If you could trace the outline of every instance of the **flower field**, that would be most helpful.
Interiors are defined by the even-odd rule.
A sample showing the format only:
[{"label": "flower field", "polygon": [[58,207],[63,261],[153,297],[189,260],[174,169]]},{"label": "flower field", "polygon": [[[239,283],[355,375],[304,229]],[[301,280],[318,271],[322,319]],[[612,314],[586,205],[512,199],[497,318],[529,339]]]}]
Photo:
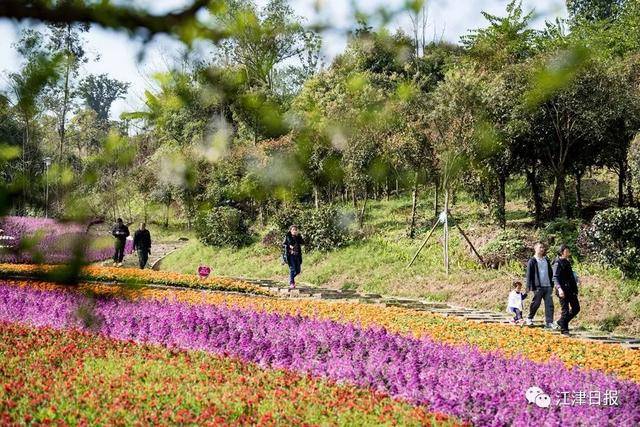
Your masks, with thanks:
[{"label": "flower field", "polygon": [[0,322],[0,353],[3,362],[0,368],[0,424],[7,425],[27,423],[40,424],[115,425],[157,425],[180,424],[219,425],[229,424],[294,425],[336,423],[354,425],[399,424],[413,426],[435,424],[452,426],[461,424],[445,416],[431,414],[424,408],[397,401],[378,393],[348,385],[341,385],[284,370],[264,370],[256,365],[235,359],[214,356],[201,352],[178,352],[156,346],[140,345],[74,331],[59,331],[48,328],[39,329]]},{"label": "flower field", "polygon": [[[146,269],[87,266],[81,269],[79,275],[81,279],[92,281],[125,283],[131,285],[139,285],[150,284],[223,291],[230,292],[249,293],[259,295],[269,295],[269,293],[254,285],[239,280],[217,277],[210,277],[206,279],[202,279],[196,276],[177,273],[162,272]],[[10,264],[0,264],[0,277],[9,278],[17,276],[23,276],[39,278],[45,278],[57,272],[58,266],[50,265]],[[120,288],[121,291],[127,291]]]},{"label": "flower field", "polygon": [[[569,339],[555,338],[543,333],[499,326],[489,327],[416,312],[411,323],[409,310],[385,308],[357,304],[282,300],[257,297],[152,289],[129,290],[119,294],[116,287],[85,285],[73,290],[54,285],[22,282],[7,282],[0,285],[0,321],[64,330],[84,330],[121,341],[134,341],[133,347],[146,349],[158,345],[179,351],[180,357],[206,357],[239,360],[266,375],[285,370],[313,381],[348,384],[373,395],[390,396],[394,405],[411,405],[417,409],[447,416],[476,425],[601,425],[634,426],[640,424],[640,381],[637,375],[637,356],[632,351]],[[539,386],[553,398],[572,391],[601,392],[615,391],[618,399],[610,405],[553,405],[547,409],[527,403],[524,393],[532,385]],[[513,347],[501,348],[502,340],[514,338],[522,333],[520,352]],[[439,415],[427,415],[424,411],[418,418],[439,423],[446,421]],[[331,414],[331,423],[350,424],[346,419]],[[359,424],[377,423],[364,415]],[[302,416],[303,421],[312,424],[322,421]],[[14,412],[8,415],[14,419],[27,412]],[[98,338],[78,333],[88,340]],[[269,400],[273,396],[264,396],[257,401]],[[409,417],[400,424],[417,420]],[[79,416],[88,416],[81,407]],[[545,344],[549,349],[546,353],[541,350]],[[614,368],[604,368],[609,361]],[[46,329],[46,333],[63,334]],[[449,330],[446,322],[454,323]]]},{"label": "flower field", "polygon": [[[19,245],[29,248],[18,251],[0,253],[0,261],[7,263],[18,263],[43,262],[55,264],[63,263],[70,260],[76,250],[80,247],[85,262],[95,262],[110,259],[113,255],[113,243],[111,238],[99,239],[86,233],[86,229],[83,225],[74,223],[64,223],[48,218],[41,218],[8,216],[0,218],[0,226],[4,231],[5,235],[13,237],[14,250]],[[124,248],[126,253],[133,253],[133,241],[128,239]]]}]

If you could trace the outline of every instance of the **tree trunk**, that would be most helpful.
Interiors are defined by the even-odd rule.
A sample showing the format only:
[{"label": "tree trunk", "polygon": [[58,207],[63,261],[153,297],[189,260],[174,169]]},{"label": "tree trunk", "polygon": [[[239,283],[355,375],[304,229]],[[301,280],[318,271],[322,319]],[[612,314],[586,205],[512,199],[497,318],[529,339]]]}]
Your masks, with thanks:
[{"label": "tree trunk", "polygon": [[358,220],[359,228],[362,228],[364,223],[365,216],[367,203],[368,199],[368,190],[369,189],[365,188],[363,204],[362,204],[359,215],[358,216]]},{"label": "tree trunk", "polygon": [[436,177],[434,184],[434,214],[436,218],[439,214],[439,181]]},{"label": "tree trunk", "polygon": [[583,172],[576,172],[575,176],[576,182],[576,205],[578,212],[578,214],[581,218],[583,206],[582,197],[581,184],[582,182]]},{"label": "tree trunk", "polygon": [[169,216],[170,204],[167,204],[166,206],[165,219],[164,224],[164,228],[167,229],[169,224]]},{"label": "tree trunk", "polygon": [[317,185],[314,185],[313,187],[314,201],[315,208],[316,210],[319,209],[319,193]]},{"label": "tree trunk", "polygon": [[259,203],[258,208],[258,221],[261,226],[263,226],[265,225],[265,221],[264,210],[262,203]]},{"label": "tree trunk", "polygon": [[416,213],[417,209],[418,191],[418,181],[419,175],[416,171],[414,185],[412,197],[412,209],[410,222],[409,237],[414,240],[415,235]]},{"label": "tree trunk", "polygon": [[[24,176],[27,176],[27,150],[30,144],[30,121],[28,116],[24,113],[25,121],[25,133],[23,137],[22,158],[22,171]],[[27,201],[27,186],[23,184],[22,189],[22,205],[20,209],[20,214],[24,215],[26,211]]]},{"label": "tree trunk", "polygon": [[552,200],[551,209],[551,217],[555,218],[559,215],[560,201],[561,195],[563,195],[565,190],[565,172],[561,172],[557,174],[556,173],[555,186]]},{"label": "tree trunk", "polygon": [[503,229],[507,228],[506,227],[506,175],[500,174],[498,178],[498,196],[496,214],[498,221],[499,226]]},{"label": "tree trunk", "polygon": [[624,193],[626,177],[626,165],[624,161],[619,161],[618,185],[618,207],[623,207],[625,202]]},{"label": "tree trunk", "polygon": [[542,222],[542,214],[543,204],[541,191],[536,175],[535,166],[532,170],[526,169],[527,180],[529,183],[531,189],[534,206],[534,219],[536,226],[540,226]]},{"label": "tree trunk", "polygon": [[396,177],[395,182],[395,187],[396,187],[395,189],[396,197],[399,197],[399,181]]},{"label": "tree trunk", "polygon": [[633,176],[627,164],[627,178],[626,182],[627,190],[627,201],[628,205],[632,207],[635,206],[635,202],[633,188]]},{"label": "tree trunk", "polygon": [[390,199],[390,189],[388,177],[385,177],[385,196],[387,201],[391,200]]}]

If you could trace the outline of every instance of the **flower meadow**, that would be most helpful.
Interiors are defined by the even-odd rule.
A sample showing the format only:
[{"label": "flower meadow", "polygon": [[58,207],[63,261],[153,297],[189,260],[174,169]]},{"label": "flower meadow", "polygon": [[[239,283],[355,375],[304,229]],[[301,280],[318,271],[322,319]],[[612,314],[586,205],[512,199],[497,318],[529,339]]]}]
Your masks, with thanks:
[{"label": "flower meadow", "polygon": [[[0,285],[0,321],[64,330],[85,330],[103,337],[136,342],[140,346],[159,345],[177,351],[200,352],[225,358],[232,357],[270,372],[283,369],[301,375],[375,391],[437,414],[443,414],[474,425],[601,425],[634,426],[640,424],[640,382],[594,369],[571,367],[557,359],[542,362],[518,355],[508,356],[500,351],[487,351],[473,345],[446,343],[427,335],[420,337],[372,324],[366,325],[331,320],[324,317],[261,310],[245,305],[210,304],[203,298],[200,303],[144,297],[130,298],[99,292],[89,296],[79,289],[65,290],[45,285],[8,282]],[[616,405],[553,405],[549,408],[541,408],[527,402],[523,394],[532,384],[540,387],[554,398],[564,392],[616,390],[619,400]],[[251,297],[259,303],[267,298]]]},{"label": "flower meadow", "polygon": [[433,425],[456,426],[462,423],[445,415],[429,413],[426,408],[391,399],[383,394],[346,384],[338,384],[285,370],[265,370],[254,364],[201,352],[179,352],[158,346],[140,345],[76,331],[62,331],[0,322],[0,354],[2,358],[0,369],[0,424],[139,425],[195,424],[200,425],[310,425],[314,424],[375,425],[397,424],[410,426]]},{"label": "flower meadow", "polygon": [[[640,352],[601,343],[553,335],[539,329],[515,328],[509,326],[477,323],[427,312],[418,312],[409,309],[348,302],[270,298],[261,298],[248,295],[229,294],[216,292],[202,292],[190,289],[165,289],[136,286],[129,288],[111,284],[81,283],[76,289],[88,293],[132,299],[146,299],[178,301],[196,305],[213,305],[239,308],[260,312],[299,315],[310,318],[329,320],[363,327],[383,327],[390,331],[418,338],[426,337],[448,344],[469,344],[485,351],[499,351],[507,357],[520,357],[524,352],[528,359],[539,362],[558,360],[566,366],[597,370],[640,383]],[[252,285],[236,281],[229,282],[229,287],[224,287],[227,279],[211,278],[210,290],[234,290],[251,294],[261,292]],[[12,284],[45,290],[64,290],[68,287],[42,282],[11,282]],[[145,270],[145,277],[196,279],[191,276]],[[4,271],[28,273],[34,271],[26,265],[10,266],[0,265],[0,275]],[[124,277],[128,276],[129,270],[110,269],[89,267],[91,271],[111,271],[103,277],[110,277],[122,271]],[[132,276],[141,270],[131,270]],[[102,276],[94,275],[94,279]]]},{"label": "flower meadow", "polygon": [[[79,275],[81,279],[89,281],[125,283],[131,285],[155,284],[168,286],[245,293],[250,293],[258,295],[270,295],[270,293],[257,286],[238,280],[219,277],[210,277],[206,279],[201,279],[196,276],[178,273],[160,272],[148,269],[124,268],[93,266],[86,266],[80,269]],[[53,265],[9,264],[0,264],[0,277],[9,278],[19,276],[46,278],[56,274],[61,267]]]},{"label": "flower meadow", "polygon": [[[61,222],[48,218],[22,217],[8,216],[0,218],[0,226],[6,235],[14,238],[13,242],[14,250],[21,246],[20,250],[0,252],[0,261],[7,263],[19,263],[42,262],[58,264],[72,260],[74,252],[82,253],[84,262],[95,262],[110,259],[113,255],[113,245],[111,239],[98,239],[86,232],[86,227],[80,224],[68,222]],[[133,241],[128,239],[125,248],[125,253],[133,253]]]}]

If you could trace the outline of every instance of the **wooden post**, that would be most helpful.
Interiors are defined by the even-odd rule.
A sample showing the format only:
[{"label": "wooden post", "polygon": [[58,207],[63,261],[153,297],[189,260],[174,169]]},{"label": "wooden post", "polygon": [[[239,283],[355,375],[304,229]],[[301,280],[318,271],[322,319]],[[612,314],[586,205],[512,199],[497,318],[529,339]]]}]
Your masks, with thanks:
[{"label": "wooden post", "polygon": [[439,223],[440,222],[437,218],[432,228],[423,242],[415,254],[410,262],[407,266],[407,268],[410,268],[415,261],[419,254],[426,244],[434,232]]},{"label": "wooden post", "polygon": [[469,245],[474,253],[480,261],[482,265],[484,265],[484,261],[483,259],[474,246],[468,237],[463,230],[459,225],[457,221],[453,220],[456,227],[466,241]]},{"label": "wooden post", "polygon": [[449,275],[449,232],[448,224],[449,198],[449,189],[445,190],[444,213],[445,214],[444,221],[444,263],[447,277]]}]

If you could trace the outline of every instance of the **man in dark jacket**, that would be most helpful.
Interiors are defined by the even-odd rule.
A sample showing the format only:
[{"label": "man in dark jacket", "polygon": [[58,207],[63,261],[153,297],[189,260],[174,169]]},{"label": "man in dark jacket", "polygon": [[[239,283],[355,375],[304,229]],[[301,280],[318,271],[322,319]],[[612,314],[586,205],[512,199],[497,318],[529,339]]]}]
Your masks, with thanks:
[{"label": "man in dark jacket", "polygon": [[545,327],[552,329],[558,328],[553,322],[554,313],[553,292],[552,276],[553,276],[551,263],[546,255],[546,248],[545,244],[541,242],[537,242],[534,246],[535,255],[528,260],[526,271],[526,284],[527,292],[533,292],[533,296],[528,317],[526,320],[526,325],[532,325],[533,319],[543,300],[545,304]]},{"label": "man in dark jacket", "polygon": [[144,269],[148,261],[148,258],[151,251],[151,239],[150,232],[146,228],[146,224],[142,222],[139,229],[134,233],[133,245],[133,249],[137,252],[139,260],[139,265],[140,269]]},{"label": "man in dark jacket", "polygon": [[292,225],[283,242],[283,261],[289,266],[290,272],[290,288],[295,289],[295,277],[301,273],[302,253],[301,246],[305,243],[296,225]]},{"label": "man in dark jacket", "polygon": [[124,257],[124,253],[126,241],[126,239],[130,234],[128,227],[124,224],[122,219],[118,217],[116,224],[112,230],[112,234],[115,239],[114,265],[118,266],[122,266],[122,262]]},{"label": "man in dark jacket", "polygon": [[569,322],[580,312],[580,306],[578,298],[578,289],[576,277],[573,271],[569,258],[571,254],[568,246],[563,244],[559,247],[558,258],[554,261],[553,268],[553,280],[561,305],[561,315],[558,324],[563,334],[569,335]]}]

